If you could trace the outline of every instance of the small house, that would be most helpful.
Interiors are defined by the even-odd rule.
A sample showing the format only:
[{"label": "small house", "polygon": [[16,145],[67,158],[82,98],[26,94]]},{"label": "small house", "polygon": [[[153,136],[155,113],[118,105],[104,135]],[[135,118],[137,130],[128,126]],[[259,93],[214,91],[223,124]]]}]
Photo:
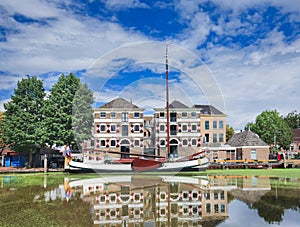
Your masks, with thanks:
[{"label": "small house", "polygon": [[26,163],[27,155],[16,152],[7,147],[3,148],[3,149],[1,153],[2,159],[2,165],[4,164],[5,167],[24,167]]},{"label": "small house", "polygon": [[257,134],[251,131],[245,131],[234,134],[232,137],[227,143],[230,146],[235,148],[235,153],[237,161],[238,160],[268,160],[269,158],[270,151],[269,149],[269,145],[264,142]]}]

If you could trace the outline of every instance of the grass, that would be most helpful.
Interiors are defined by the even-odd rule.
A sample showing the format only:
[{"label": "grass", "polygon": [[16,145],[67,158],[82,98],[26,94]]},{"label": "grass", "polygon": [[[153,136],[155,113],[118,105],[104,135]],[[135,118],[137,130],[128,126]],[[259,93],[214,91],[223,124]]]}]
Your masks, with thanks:
[{"label": "grass", "polygon": [[[139,173],[142,175],[172,175],[191,176],[208,175],[241,176],[264,176],[275,177],[296,178],[300,178],[300,168],[290,168],[286,169],[227,169],[223,170],[219,169],[213,170],[209,170],[201,172],[169,172],[163,173],[159,172],[147,173]],[[116,174],[99,174],[95,173],[81,174],[75,174],[60,172],[48,172],[47,175],[50,179],[60,180],[64,178],[74,178],[83,179],[92,178],[110,175],[116,176],[120,174],[114,173]],[[0,174],[0,178],[18,176],[18,178],[23,178],[27,180],[28,184],[30,184],[30,181],[38,181],[44,178],[44,173],[15,173],[11,174]],[[123,173],[121,175],[128,175]]]},{"label": "grass", "polygon": [[232,175],[243,176],[264,176],[273,177],[296,178],[300,178],[300,168],[291,168],[289,169],[238,169],[218,170],[207,170],[205,173],[208,175],[229,175],[234,176]]}]

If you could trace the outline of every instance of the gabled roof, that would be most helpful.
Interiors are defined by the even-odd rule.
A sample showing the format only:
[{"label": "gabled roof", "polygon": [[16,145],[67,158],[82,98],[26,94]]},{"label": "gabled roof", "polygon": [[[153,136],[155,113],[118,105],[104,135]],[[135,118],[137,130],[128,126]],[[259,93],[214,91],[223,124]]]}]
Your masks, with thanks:
[{"label": "gabled roof", "polygon": [[258,135],[251,131],[245,131],[241,132],[234,134],[230,140],[226,143],[233,147],[252,146],[269,146],[261,139],[260,139]]},{"label": "gabled roof", "polygon": [[138,109],[139,107],[126,100],[122,98],[117,98],[107,103],[100,107],[98,108],[102,108],[105,109],[103,108],[120,109]]},{"label": "gabled roof", "polygon": [[225,114],[213,106],[211,105],[193,105],[195,106],[191,106],[193,107],[191,108],[200,109],[200,113],[202,114],[217,115],[225,115]]},{"label": "gabled roof", "polygon": [[176,109],[189,109],[189,107],[180,102],[176,100],[174,101],[170,104],[169,103],[169,108]]}]

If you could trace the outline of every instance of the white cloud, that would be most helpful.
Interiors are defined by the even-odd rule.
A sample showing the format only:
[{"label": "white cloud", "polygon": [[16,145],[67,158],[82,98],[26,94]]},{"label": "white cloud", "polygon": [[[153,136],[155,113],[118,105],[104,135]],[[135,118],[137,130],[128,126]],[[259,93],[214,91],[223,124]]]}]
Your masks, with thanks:
[{"label": "white cloud", "polygon": [[[6,15],[10,20],[17,33],[10,32],[7,36],[7,42],[2,42],[0,46],[4,54],[0,58],[1,69],[16,74],[37,74],[54,71],[75,71],[80,69],[87,68],[100,56],[109,51],[125,43],[146,40],[142,35],[125,30],[117,24],[109,22],[104,22],[88,17],[79,18],[69,12],[62,10],[57,10],[54,6],[45,4],[49,10],[44,14],[33,14],[37,17],[44,18],[51,16],[53,19],[46,19],[48,25],[43,25],[36,23],[20,23],[12,19],[13,12],[31,14],[17,4],[10,4],[5,8],[10,8],[10,13]],[[23,7],[36,10],[40,10],[40,3],[36,6],[28,7]]]},{"label": "white cloud", "polygon": [[3,100],[0,100],[0,111],[5,111],[4,106],[4,104],[10,101],[12,99],[7,99]]},{"label": "white cloud", "polygon": [[[174,18],[187,25],[187,29],[182,33],[174,35],[170,42],[178,44],[205,58],[209,64],[209,69],[204,72],[196,72],[198,80],[193,80],[194,71],[182,67],[187,55],[179,55],[174,49],[170,54],[170,65],[183,73],[179,77],[181,85],[175,81],[171,82],[172,97],[183,98],[189,103],[211,102],[219,97],[213,97],[216,88],[219,96],[223,96],[226,103],[226,112],[229,116],[227,121],[237,129],[242,129],[247,122],[254,120],[256,115],[266,109],[277,109],[283,114],[298,108],[300,63],[300,38],[296,39],[287,43],[283,33],[276,27],[263,38],[255,39],[251,45],[241,48],[239,44],[233,43],[231,39],[239,34],[255,35],[257,27],[263,28],[262,14],[256,13],[243,22],[240,17],[245,9],[255,8],[260,12],[266,9],[265,6],[275,6],[282,12],[289,12],[288,18],[289,22],[300,21],[300,8],[295,6],[295,0],[279,1],[241,0],[227,1],[219,0],[213,1],[217,6],[213,15],[219,15],[217,22],[210,21],[211,15],[201,9],[199,3],[208,1],[201,0],[187,1],[175,1],[174,6],[182,18]],[[138,32],[126,29],[115,22],[102,21],[92,17],[73,14],[67,7],[58,7],[54,2],[68,6],[75,3],[67,1],[48,2],[36,0],[21,1],[3,0],[0,4],[2,8],[0,19],[0,26],[9,29],[6,38],[7,42],[0,42],[1,53],[0,58],[0,69],[8,74],[0,76],[1,90],[15,88],[17,80],[27,75],[36,75],[43,80],[46,87],[51,87],[56,81],[59,74],[54,73],[48,76],[38,76],[50,72],[73,72],[78,70],[87,69],[90,75],[97,71],[97,67],[105,66],[97,75],[98,89],[94,92],[100,101],[106,102],[121,95],[134,99],[143,106],[152,105],[157,96],[157,105],[163,105],[163,85],[154,83],[146,79],[137,81],[127,86],[122,91],[110,89],[99,92],[99,86],[112,76],[123,67],[130,65],[126,70],[138,70],[146,67],[155,72],[163,72],[162,67],[153,66],[164,62],[164,43],[157,48],[150,45],[143,46],[143,51],[120,52],[116,55],[111,55],[116,49],[130,43],[136,43],[149,40],[146,36]],[[138,1],[132,0],[123,0],[105,1],[107,9],[113,11],[134,8],[149,7]],[[12,17],[17,13],[44,23],[20,23]],[[217,34],[208,45],[206,49],[196,49],[204,43],[212,30]],[[219,35],[228,42],[227,46],[219,45]],[[124,60],[112,64],[112,59],[119,58]],[[211,101],[202,97],[209,96]],[[128,59],[133,53],[134,59]],[[147,57],[146,62],[144,56],[146,52]],[[190,67],[192,62],[186,62]],[[163,3],[160,7],[166,7]],[[202,89],[203,83],[206,88]]]},{"label": "white cloud", "polygon": [[15,76],[7,74],[5,75],[0,75],[0,78],[1,90],[10,90],[16,87],[17,82],[21,79],[23,78],[19,76]]},{"label": "white cloud", "polygon": [[62,10],[55,7],[51,4],[44,1],[38,0],[28,0],[24,1],[12,0],[2,0],[1,2],[1,6],[7,11],[9,15],[20,14],[25,16],[29,18],[37,19],[46,18],[58,17],[60,15]]},{"label": "white cloud", "polygon": [[106,1],[106,0],[102,2],[104,2],[106,7],[107,8],[111,10],[122,10],[130,8],[149,8],[148,4],[142,3],[138,0],[112,0]]}]

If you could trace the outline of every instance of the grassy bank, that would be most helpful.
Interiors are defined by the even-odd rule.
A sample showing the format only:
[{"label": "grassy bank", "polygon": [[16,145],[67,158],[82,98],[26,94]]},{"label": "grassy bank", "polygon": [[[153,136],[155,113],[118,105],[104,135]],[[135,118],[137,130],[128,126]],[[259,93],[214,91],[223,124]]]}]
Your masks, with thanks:
[{"label": "grassy bank", "polygon": [[230,175],[235,176],[233,175],[242,176],[263,176],[276,177],[295,178],[300,178],[300,168],[291,168],[289,169],[238,169],[218,170],[207,170],[205,173],[208,175]]},{"label": "grassy bank", "polygon": [[[223,170],[219,169],[213,170],[209,170],[202,172],[170,172],[162,173],[158,172],[148,173],[140,173],[140,175],[176,175],[189,176],[203,175],[205,176],[210,175],[214,175],[245,176],[262,176],[277,177],[296,178],[300,178],[300,168],[290,168],[288,169],[233,169]],[[94,178],[101,177],[101,174],[92,173],[86,174],[74,174],[62,172],[49,172],[45,175],[47,175],[49,179],[56,179],[60,180],[66,178],[64,177],[71,178],[78,178],[82,179],[87,178]],[[44,178],[45,174],[43,173],[7,173],[3,174],[0,174],[0,178],[11,176],[17,176],[21,178],[23,177],[27,179],[31,177],[35,180],[39,179]],[[115,173],[116,174],[103,174],[103,176],[112,175],[114,176],[119,174]],[[123,173],[119,175],[128,175]]]}]

